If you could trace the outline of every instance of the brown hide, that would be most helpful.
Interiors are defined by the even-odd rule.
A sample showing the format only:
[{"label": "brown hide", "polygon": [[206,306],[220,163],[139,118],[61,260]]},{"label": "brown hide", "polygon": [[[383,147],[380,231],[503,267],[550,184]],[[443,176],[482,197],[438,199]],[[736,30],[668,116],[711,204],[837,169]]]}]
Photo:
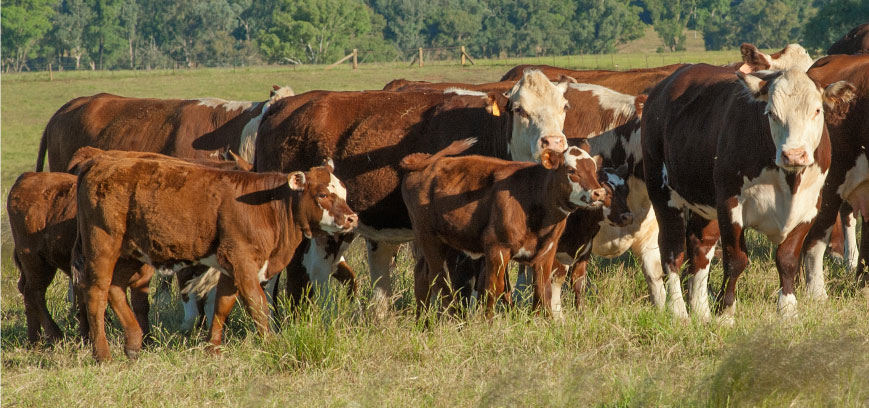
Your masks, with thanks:
[{"label": "brown hide", "polygon": [[631,95],[637,95],[643,93],[647,93],[650,88],[685,64],[675,64],[660,67],[640,69],[635,69],[624,71],[596,70],[572,70],[545,65],[520,65],[511,69],[502,77],[500,81],[515,81],[521,78],[523,73],[527,69],[540,69],[550,80],[557,81],[564,75],[573,78],[580,83],[590,83],[604,86],[619,92]]},{"label": "brown hide", "polygon": [[840,54],[856,54],[869,52],[869,23],[865,23],[857,26],[834,43],[830,47],[827,51],[827,55]]},{"label": "brown hide", "polygon": [[218,154],[232,148],[237,148],[243,128],[252,119],[261,113],[262,103],[252,102],[250,106],[229,110],[230,102],[213,107],[204,105],[201,100],[189,100],[130,98],[103,93],[71,100],[62,107],[52,116],[42,136],[36,171],[42,171],[44,157],[47,152],[50,171],[65,171],[73,154],[81,147],[91,146],[106,150],[120,150],[153,152],[181,158],[216,158]]}]

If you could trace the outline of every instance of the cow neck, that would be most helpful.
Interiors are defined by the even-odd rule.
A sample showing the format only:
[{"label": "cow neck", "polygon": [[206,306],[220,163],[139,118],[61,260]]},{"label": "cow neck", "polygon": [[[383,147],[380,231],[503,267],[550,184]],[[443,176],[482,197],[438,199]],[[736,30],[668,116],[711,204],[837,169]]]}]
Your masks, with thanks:
[{"label": "cow neck", "polygon": [[508,147],[512,137],[513,121],[513,112],[501,112],[500,116],[489,115],[492,120],[492,126],[495,131],[491,132],[492,137],[485,137],[479,139],[475,148],[483,155],[498,158],[504,160],[512,160]]},{"label": "cow neck", "polygon": [[[568,216],[580,207],[570,202],[570,189],[559,189],[557,178],[559,171],[546,169],[542,165],[538,164],[533,167],[538,172],[542,171],[544,174],[535,174],[537,179],[543,179],[543,183],[537,184],[537,190],[535,196],[542,200],[545,211],[542,225],[553,225],[565,220]],[[549,198],[554,191],[559,196]]]}]

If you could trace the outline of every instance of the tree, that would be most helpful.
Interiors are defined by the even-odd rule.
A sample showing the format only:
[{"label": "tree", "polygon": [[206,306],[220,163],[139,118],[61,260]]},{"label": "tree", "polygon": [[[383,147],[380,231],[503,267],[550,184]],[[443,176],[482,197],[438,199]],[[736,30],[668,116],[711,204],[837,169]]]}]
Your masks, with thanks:
[{"label": "tree", "polygon": [[809,20],[805,27],[803,38],[805,39],[804,44],[808,49],[818,52],[826,51],[832,44],[858,25],[865,23],[869,20],[869,0],[833,0],[821,6],[816,15]]},{"label": "tree", "polygon": [[577,51],[581,53],[607,53],[614,52],[616,46],[641,37],[645,26],[639,18],[640,7],[630,5],[628,1],[620,0],[578,0],[571,32],[571,38],[573,42],[572,51]]},{"label": "tree", "polygon": [[[109,54],[115,54],[125,44],[122,35],[123,31],[119,23],[119,16],[121,4],[121,0],[89,0],[94,16],[85,30],[85,37],[88,51],[95,63],[97,69],[104,69],[104,58]],[[112,61],[116,55],[112,55]]]},{"label": "tree", "polygon": [[137,47],[139,22],[141,14],[141,9],[135,0],[123,0],[120,9],[121,26],[128,45],[129,67],[134,70],[136,69],[135,52]]},{"label": "tree", "polygon": [[708,49],[718,49],[735,47],[744,42],[749,42],[761,48],[780,48],[790,43],[801,42],[803,34],[802,26],[817,12],[809,3],[802,0],[746,0],[732,8],[730,13],[724,16],[709,18],[704,31],[704,40]]},{"label": "tree", "polygon": [[696,1],[694,0],[644,0],[645,8],[649,11],[654,29],[664,44],[665,48],[671,51],[676,51],[685,50],[684,46],[686,39],[684,32]]},{"label": "tree", "polygon": [[2,10],[2,51],[4,63],[14,71],[20,71],[25,65],[28,59],[36,56],[34,51],[39,42],[43,39],[52,27],[51,18],[55,12],[52,6],[52,0],[13,0],[4,2]]},{"label": "tree", "polygon": [[75,68],[77,71],[80,67],[81,59],[86,53],[84,38],[85,29],[90,23],[94,15],[93,11],[90,6],[85,0],[65,0],[61,4],[59,9],[53,20],[55,27],[54,36],[60,48],[68,52],[70,56],[75,59]]},{"label": "tree", "polygon": [[385,39],[391,41],[400,49],[418,48],[429,45],[426,35],[426,23],[437,10],[433,2],[410,0],[369,0],[369,4],[373,11],[384,17],[386,24],[382,32]]},{"label": "tree", "polygon": [[274,11],[271,19],[272,27],[261,38],[261,48],[271,61],[278,61],[285,59],[302,60],[312,63],[319,63],[339,58],[346,50],[348,46],[370,31],[371,23],[368,8],[359,1],[349,0],[285,0],[279,9]]}]

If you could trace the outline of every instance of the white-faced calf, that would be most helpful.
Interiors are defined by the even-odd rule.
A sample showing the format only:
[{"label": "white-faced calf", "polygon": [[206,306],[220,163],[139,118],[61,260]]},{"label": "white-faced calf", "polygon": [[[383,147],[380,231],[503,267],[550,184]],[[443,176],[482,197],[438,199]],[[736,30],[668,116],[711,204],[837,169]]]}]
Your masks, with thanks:
[{"label": "white-faced calf", "polygon": [[481,287],[487,315],[492,316],[496,299],[503,295],[509,303],[510,294],[505,292],[507,265],[511,259],[530,266],[534,269],[534,305],[549,310],[551,289],[549,284],[558,241],[564,229],[567,215],[580,208],[593,208],[602,206],[607,193],[597,180],[597,164],[585,151],[573,147],[562,153],[546,149],[541,155],[541,164],[508,161],[480,156],[444,157],[461,153],[473,145],[473,140],[457,141],[434,155],[420,153],[406,156],[400,166],[408,172],[402,183],[402,194],[410,216],[416,241],[425,258],[428,268],[416,268],[426,271],[426,276],[415,276],[415,289],[418,307],[424,307],[436,296],[444,296],[447,304],[449,298],[445,257],[450,247],[475,258],[486,257],[486,267],[477,286]]}]

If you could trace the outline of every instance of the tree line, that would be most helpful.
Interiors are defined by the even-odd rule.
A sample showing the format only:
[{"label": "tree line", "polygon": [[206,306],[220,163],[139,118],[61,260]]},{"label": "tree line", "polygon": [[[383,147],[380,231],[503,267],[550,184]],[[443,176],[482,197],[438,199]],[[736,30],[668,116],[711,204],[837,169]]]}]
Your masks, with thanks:
[{"label": "tree line", "polygon": [[357,48],[363,61],[407,60],[418,47],[438,49],[465,46],[472,56],[489,58],[527,56],[613,53],[617,46],[642,37],[647,26],[652,26],[661,42],[659,52],[684,50],[687,28],[702,33],[707,50],[730,49],[748,41],[762,48],[777,48],[796,41],[815,52],[823,49],[869,16],[869,0],[428,0],[9,0],[2,3],[2,61],[5,71],[46,69],[49,63],[57,69],[141,69],[208,66],[240,66],[265,64],[312,64],[332,62]]}]

